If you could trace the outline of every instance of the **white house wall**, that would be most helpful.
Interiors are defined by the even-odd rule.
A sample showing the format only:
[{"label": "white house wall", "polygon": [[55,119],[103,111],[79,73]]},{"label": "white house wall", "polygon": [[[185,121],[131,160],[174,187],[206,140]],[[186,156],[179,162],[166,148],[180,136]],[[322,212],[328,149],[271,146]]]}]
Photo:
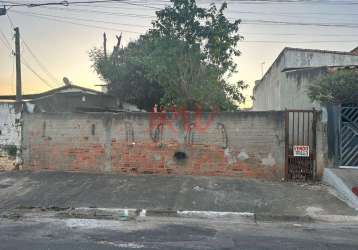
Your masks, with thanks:
[{"label": "white house wall", "polygon": [[284,55],[284,68],[290,68],[309,67],[332,66],[358,65],[358,56],[352,54],[335,52],[323,51],[320,52],[316,51],[293,50],[287,49]]},{"label": "white house wall", "polygon": [[[13,169],[21,160],[15,155],[19,156],[18,151],[21,147],[21,112],[15,112],[15,103],[0,103],[0,132],[1,130],[0,137],[0,170],[8,170]],[[9,150],[12,148],[12,152],[11,155]]]},{"label": "white house wall", "polygon": [[15,105],[12,103],[0,103],[0,132],[1,130],[0,139],[0,146],[4,146],[13,145],[19,146],[20,142],[21,136],[18,123],[15,121],[20,121],[21,115],[20,113],[16,113],[15,110]]},{"label": "white house wall", "polygon": [[288,69],[303,68],[308,67],[339,66],[358,65],[358,56],[345,53],[336,53],[321,51],[320,52],[307,50],[286,49],[282,52],[282,56],[275,61],[262,80],[258,81],[254,90],[254,101],[253,110],[260,111],[270,110],[299,109],[304,109],[319,108],[319,105],[311,102],[307,95],[307,87],[309,83],[318,79],[323,73],[315,70],[309,71],[297,71],[293,74],[292,71],[282,72],[283,70]]}]

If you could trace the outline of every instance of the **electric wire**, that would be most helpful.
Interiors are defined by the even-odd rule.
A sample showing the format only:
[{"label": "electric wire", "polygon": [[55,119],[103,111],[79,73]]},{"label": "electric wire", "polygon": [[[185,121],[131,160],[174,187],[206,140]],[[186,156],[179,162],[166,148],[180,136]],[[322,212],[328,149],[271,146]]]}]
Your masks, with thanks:
[{"label": "electric wire", "polygon": [[[23,36],[19,37],[22,41],[27,50],[30,54],[35,60],[38,65],[54,84],[58,85],[60,82],[47,68],[40,60],[33,51],[25,40]],[[8,13],[7,15],[10,25],[14,30],[14,25],[11,18],[10,17]]]},{"label": "electric wire", "polygon": [[55,18],[39,15],[41,14],[18,13],[20,12],[17,11],[11,11],[17,14],[19,14],[31,17],[49,20],[61,23],[66,23],[74,25],[81,26],[85,27],[98,29],[103,30],[110,30],[114,31],[127,33],[142,34],[141,32],[132,31],[130,30],[126,30],[108,27],[96,25],[93,25],[81,23],[70,21],[66,19]]}]

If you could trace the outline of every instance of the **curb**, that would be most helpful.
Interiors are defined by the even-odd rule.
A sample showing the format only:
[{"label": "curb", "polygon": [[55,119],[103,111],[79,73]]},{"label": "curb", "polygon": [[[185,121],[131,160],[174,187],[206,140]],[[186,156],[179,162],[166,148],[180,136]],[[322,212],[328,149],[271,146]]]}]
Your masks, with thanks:
[{"label": "curb", "polygon": [[171,217],[182,218],[205,219],[212,219],[210,220],[220,219],[235,220],[248,223],[267,222],[294,222],[311,223],[316,222],[341,223],[358,223],[358,216],[334,215],[307,214],[302,216],[285,214],[281,215],[275,215],[267,213],[237,212],[200,211],[190,210],[151,209],[119,208],[103,208],[81,207],[76,208],[66,207],[30,207],[20,206],[11,211],[0,213],[1,218],[21,218],[24,210],[29,212],[35,210],[42,212],[55,212],[53,216],[65,219],[73,218],[80,219],[92,219],[115,220],[134,220],[152,217]]},{"label": "curb", "polygon": [[256,220],[258,221],[269,222],[273,221],[282,222],[294,222],[311,223],[315,221],[315,218],[311,217],[313,216],[306,215],[302,216],[298,215],[276,215],[261,213],[263,214],[256,214]]},{"label": "curb", "polygon": [[358,216],[354,216],[338,215],[318,215],[316,216],[312,216],[312,217],[315,221],[331,223],[344,223],[357,224],[358,222]]},{"label": "curb", "polygon": [[73,216],[79,218],[97,218],[120,219],[132,219],[148,217],[171,217],[194,218],[213,219],[217,218],[224,219],[222,218],[235,219],[242,219],[256,222],[256,217],[254,213],[246,212],[228,212],[206,211],[175,210],[170,210],[136,209],[132,208],[124,209],[100,208],[75,208],[69,210],[68,213],[69,216]]}]

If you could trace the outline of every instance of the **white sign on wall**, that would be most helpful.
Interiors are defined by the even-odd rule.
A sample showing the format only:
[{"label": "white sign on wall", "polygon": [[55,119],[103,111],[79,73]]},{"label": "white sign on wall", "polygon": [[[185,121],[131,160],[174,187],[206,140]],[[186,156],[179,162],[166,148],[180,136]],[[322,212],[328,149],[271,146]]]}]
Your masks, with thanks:
[{"label": "white sign on wall", "polygon": [[309,157],[309,146],[305,145],[294,145],[293,148],[293,155],[296,157]]}]

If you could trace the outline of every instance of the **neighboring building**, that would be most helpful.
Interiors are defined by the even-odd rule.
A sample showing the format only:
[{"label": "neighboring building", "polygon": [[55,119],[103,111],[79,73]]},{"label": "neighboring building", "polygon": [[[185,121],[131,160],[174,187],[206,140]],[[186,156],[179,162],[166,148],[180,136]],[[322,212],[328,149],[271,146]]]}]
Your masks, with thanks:
[{"label": "neighboring building", "polygon": [[[112,111],[118,111],[122,110],[131,111],[139,111],[136,106],[125,103],[121,104],[119,98],[102,92],[91,89],[78,86],[76,85],[70,84],[38,94],[23,95],[23,99],[25,104],[26,110],[31,113],[33,112],[37,113],[42,112],[61,112],[68,112],[85,111],[89,112]],[[0,100],[15,100],[16,96],[11,95],[9,96],[0,96]]]},{"label": "neighboring building", "polygon": [[358,46],[350,52],[353,53],[351,54],[358,55]]},{"label": "neighboring building", "polygon": [[253,110],[257,111],[272,110],[297,109],[310,109],[315,108],[319,109],[320,105],[311,101],[307,95],[307,86],[329,72],[337,68],[358,66],[358,47],[350,52],[343,52],[320,50],[303,49],[295,48],[286,48],[282,51],[268,70],[261,80],[256,81],[253,93],[254,100],[253,105]]},{"label": "neighboring building", "polygon": [[0,96],[0,122],[0,171],[5,169],[9,170],[21,166],[22,162],[21,157],[22,152],[21,145],[21,130],[23,125],[22,118],[24,112],[31,113],[62,113],[85,112],[104,112],[108,111],[112,112],[127,111],[140,111],[136,106],[126,103],[121,104],[118,98],[105,93],[71,84],[67,84],[64,86],[41,93],[22,96],[23,102],[18,104],[13,101],[17,100],[15,95],[10,95]]}]

